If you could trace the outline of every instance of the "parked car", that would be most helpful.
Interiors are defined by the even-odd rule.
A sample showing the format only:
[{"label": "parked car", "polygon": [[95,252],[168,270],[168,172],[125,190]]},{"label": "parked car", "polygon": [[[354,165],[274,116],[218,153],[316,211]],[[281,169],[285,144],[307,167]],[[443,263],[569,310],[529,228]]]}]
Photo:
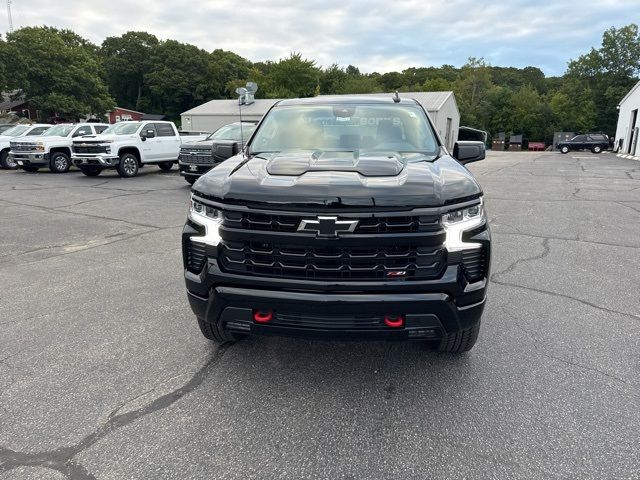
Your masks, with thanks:
[{"label": "parked car", "polygon": [[237,154],[243,147],[243,141],[248,140],[255,130],[257,122],[236,122],[223,126],[201,141],[191,141],[182,145],[179,157],[179,167],[180,173],[188,183],[192,184],[202,175],[221,162]]},{"label": "parked car", "polygon": [[28,136],[18,140],[12,140],[9,158],[21,168],[29,172],[35,172],[44,167],[48,168],[52,173],[64,173],[68,171],[71,165],[71,145],[74,138],[99,133],[108,128],[108,124],[89,123],[70,124],[66,123],[55,125],[38,137]]},{"label": "parked car", "polygon": [[149,164],[158,165],[163,171],[169,171],[178,160],[179,151],[184,137],[180,136],[174,124],[168,121],[128,121],[117,123],[111,126],[100,135],[80,139],[73,142],[72,162],[87,176],[97,176],[106,168],[115,168],[121,177],[132,177],[138,174],[139,168]]},{"label": "parked car", "polygon": [[16,169],[18,166],[9,156],[11,140],[19,137],[32,136],[39,136],[53,126],[49,124],[20,124],[12,126],[12,128],[5,130],[0,137],[0,167],[6,169]]},{"label": "parked car", "polygon": [[592,152],[597,154],[608,149],[610,145],[610,141],[608,136],[604,134],[580,134],[568,140],[558,143],[557,146],[561,153],[566,154],[573,150],[591,150]]},{"label": "parked car", "polygon": [[428,341],[439,351],[459,353],[472,349],[478,335],[487,292],[490,258],[490,234],[480,185],[463,164],[485,158],[483,142],[457,141],[450,156],[424,108],[416,100],[374,96],[346,96],[282,100],[269,110],[242,151],[199,178],[192,188],[190,211],[182,235],[185,282],[189,301],[204,337],[217,342],[232,342],[248,334],[271,334],[326,338],[418,340]]},{"label": "parked car", "polygon": [[5,131],[15,126],[17,124],[0,124],[0,135],[2,135],[4,131]]}]

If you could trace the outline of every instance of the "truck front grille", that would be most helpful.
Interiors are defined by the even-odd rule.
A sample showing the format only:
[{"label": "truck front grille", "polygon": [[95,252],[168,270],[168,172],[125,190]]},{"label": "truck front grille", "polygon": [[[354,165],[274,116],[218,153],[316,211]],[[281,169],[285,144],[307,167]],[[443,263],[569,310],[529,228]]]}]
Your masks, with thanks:
[{"label": "truck front grille", "polygon": [[83,145],[81,146],[77,145],[73,145],[72,148],[73,153],[82,154],[100,154],[107,153],[107,146],[99,145]]},{"label": "truck front grille", "polygon": [[319,246],[292,244],[276,244],[246,240],[241,242],[227,241],[222,245],[220,260],[222,269],[231,273],[272,277],[315,280],[353,280],[370,281],[422,279],[434,279],[441,275],[446,264],[446,254],[442,246],[409,246],[396,245],[382,246],[364,245],[360,247]]},{"label": "truck front grille", "polygon": [[[397,233],[435,232],[441,229],[440,220],[438,216],[400,216],[352,217],[346,216],[339,216],[339,220],[357,220],[358,224],[354,232],[362,234]],[[263,214],[247,212],[225,212],[225,226],[238,229],[249,230],[283,232],[296,232],[303,219],[313,219],[315,216]]]},{"label": "truck front grille", "polygon": [[11,142],[10,145],[11,151],[16,152],[31,152],[36,151],[36,144],[34,143],[17,143]]},{"label": "truck front grille", "polygon": [[179,160],[184,163],[202,165],[211,165],[215,164],[211,151],[203,150],[195,150],[193,151],[181,151],[179,155]]}]

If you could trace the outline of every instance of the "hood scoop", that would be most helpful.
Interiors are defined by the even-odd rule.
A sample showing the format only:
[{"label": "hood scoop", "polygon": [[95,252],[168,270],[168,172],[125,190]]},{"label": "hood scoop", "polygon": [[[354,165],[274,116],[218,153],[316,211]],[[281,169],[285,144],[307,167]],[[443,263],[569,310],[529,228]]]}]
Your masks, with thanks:
[{"label": "hood scoop", "polygon": [[310,154],[308,151],[290,151],[279,153],[270,160],[265,168],[270,175],[299,176],[309,172],[353,172],[368,177],[397,176],[404,168],[406,163],[397,152],[341,152],[317,151]]}]

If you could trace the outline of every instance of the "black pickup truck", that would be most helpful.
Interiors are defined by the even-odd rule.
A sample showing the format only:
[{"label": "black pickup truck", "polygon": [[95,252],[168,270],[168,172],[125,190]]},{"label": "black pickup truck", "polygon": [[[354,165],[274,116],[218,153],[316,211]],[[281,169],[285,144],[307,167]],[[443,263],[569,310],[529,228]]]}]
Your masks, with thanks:
[{"label": "black pickup truck", "polygon": [[556,147],[561,153],[566,154],[573,150],[591,150],[593,153],[598,154],[610,147],[610,141],[608,136],[604,134],[594,134],[584,134],[578,135],[568,140],[558,143]]},{"label": "black pickup truck", "polygon": [[271,107],[243,151],[215,167],[193,184],[190,211],[182,235],[185,280],[189,302],[204,336],[218,342],[234,341],[249,333],[344,339],[422,340],[441,351],[460,353],[471,349],[477,340],[486,297],[490,259],[490,234],[479,184],[463,164],[485,158],[483,142],[457,142],[451,155],[444,147],[423,107],[414,99],[339,96],[284,100]]},{"label": "black pickup truck", "polygon": [[179,171],[188,183],[192,184],[202,175],[221,162],[237,154],[243,148],[243,142],[250,138],[256,128],[256,122],[236,122],[221,127],[203,140],[183,143],[180,149],[179,158]]}]

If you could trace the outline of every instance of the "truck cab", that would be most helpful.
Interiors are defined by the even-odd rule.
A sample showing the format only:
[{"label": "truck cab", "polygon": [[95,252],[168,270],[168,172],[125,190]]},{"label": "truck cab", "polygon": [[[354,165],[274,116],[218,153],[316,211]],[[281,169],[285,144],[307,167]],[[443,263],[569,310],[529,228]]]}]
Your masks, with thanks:
[{"label": "truck cab", "polygon": [[90,136],[75,140],[72,146],[72,161],[86,176],[97,176],[105,169],[116,169],[121,177],[132,177],[137,175],[140,168],[146,165],[158,165],[163,171],[169,171],[177,161],[182,140],[174,124],[168,121],[126,121],[112,125],[100,135]]},{"label": "truck cab", "polygon": [[29,136],[39,136],[53,126],[50,124],[35,124],[31,125],[27,124],[18,124],[4,130],[0,135],[0,167],[6,169],[15,169],[19,166],[9,156],[11,140],[22,137]]},{"label": "truck cab", "polygon": [[65,123],[53,126],[41,135],[37,136],[27,136],[23,138],[11,141],[11,149],[9,155],[10,160],[16,163],[18,167],[30,172],[35,172],[46,166],[52,173],[66,173],[71,166],[71,145],[74,138],[95,134],[105,130],[108,124],[90,123],[69,124]]}]

